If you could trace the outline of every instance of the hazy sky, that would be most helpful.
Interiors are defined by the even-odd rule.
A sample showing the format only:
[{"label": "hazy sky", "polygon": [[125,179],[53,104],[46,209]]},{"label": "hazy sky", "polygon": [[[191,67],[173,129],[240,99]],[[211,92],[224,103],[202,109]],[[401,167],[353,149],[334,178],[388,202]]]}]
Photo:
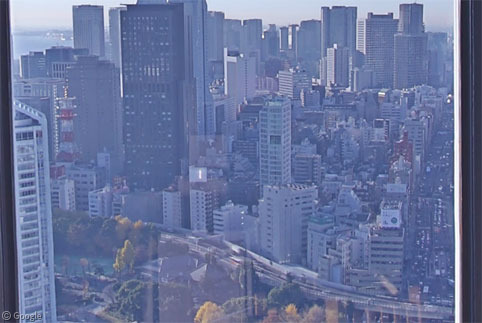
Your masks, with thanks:
[{"label": "hazy sky", "polygon": [[[297,23],[302,20],[313,19],[319,19],[321,6],[345,5],[358,6],[358,18],[365,17],[367,12],[383,13],[392,12],[398,17],[398,3],[408,3],[412,1],[394,0],[208,0],[208,10],[221,11],[225,12],[227,18],[245,19],[250,18],[263,18],[263,24],[273,23],[280,24]],[[66,28],[71,28],[72,12],[72,4],[100,4],[107,8],[136,2],[136,0],[11,0],[11,7],[14,29],[47,28],[57,27]],[[454,9],[454,0],[420,0],[416,2],[424,4],[424,19],[428,30],[450,29],[453,23]],[[108,10],[105,10],[106,15]]]}]

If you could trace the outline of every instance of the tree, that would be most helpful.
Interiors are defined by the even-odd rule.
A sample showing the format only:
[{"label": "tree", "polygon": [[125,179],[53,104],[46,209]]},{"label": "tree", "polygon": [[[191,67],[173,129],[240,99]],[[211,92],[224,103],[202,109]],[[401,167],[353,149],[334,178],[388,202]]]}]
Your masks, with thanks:
[{"label": "tree", "polygon": [[281,286],[274,288],[269,292],[267,300],[268,302],[268,307],[280,309],[292,303],[298,308],[302,308],[305,302],[304,296],[301,290],[297,284],[292,283],[288,283]]},{"label": "tree", "polygon": [[121,274],[121,273],[124,269],[126,265],[124,261],[124,258],[122,254],[122,249],[118,249],[116,255],[115,261],[113,265],[114,270],[118,273]]},{"label": "tree", "polygon": [[221,307],[220,308],[217,304],[208,301],[203,304],[199,309],[196,314],[194,321],[196,323],[210,323],[221,319],[224,315],[224,313]]},{"label": "tree", "polygon": [[135,256],[135,252],[132,244],[129,240],[125,240],[124,245],[124,247],[122,249],[122,255],[124,259],[126,266],[128,266],[130,272],[132,272],[134,264]]},{"label": "tree", "polygon": [[286,306],[284,312],[284,316],[286,320],[286,322],[300,322],[301,320],[301,318],[299,314],[298,313],[297,307],[293,304],[288,304],[290,305]]},{"label": "tree", "polygon": [[324,311],[321,307],[317,305],[313,305],[306,313],[303,318],[302,322],[305,323],[317,323],[325,321]]}]

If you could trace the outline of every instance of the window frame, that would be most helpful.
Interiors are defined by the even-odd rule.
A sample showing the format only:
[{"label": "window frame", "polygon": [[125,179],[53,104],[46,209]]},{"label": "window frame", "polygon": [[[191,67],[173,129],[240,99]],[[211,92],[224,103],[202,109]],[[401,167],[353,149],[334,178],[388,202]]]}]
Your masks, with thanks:
[{"label": "window frame", "polygon": [[[455,219],[454,223],[456,256],[455,287],[456,291],[455,313],[456,320],[466,322],[482,321],[482,258],[482,97],[482,0],[454,0],[455,14],[455,48],[454,52],[455,96],[455,130],[454,151]],[[18,312],[15,224],[15,213],[13,171],[13,129],[11,83],[11,52],[9,0],[0,0],[0,283],[0,311]]]},{"label": "window frame", "polygon": [[13,126],[11,80],[11,56],[10,21],[9,0],[0,0],[0,310],[3,314],[4,310],[13,313],[18,312],[19,304],[18,305],[16,246],[15,231],[16,233],[15,216],[15,206],[13,166]]}]

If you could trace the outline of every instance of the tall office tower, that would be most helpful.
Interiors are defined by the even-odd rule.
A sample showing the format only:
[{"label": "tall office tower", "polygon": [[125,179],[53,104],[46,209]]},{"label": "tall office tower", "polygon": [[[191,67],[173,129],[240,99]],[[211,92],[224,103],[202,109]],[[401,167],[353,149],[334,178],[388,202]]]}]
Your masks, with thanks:
[{"label": "tall office tower", "polygon": [[237,106],[245,101],[254,97],[256,89],[256,60],[252,57],[247,57],[237,52],[229,52],[227,47],[224,52],[224,67],[225,73],[224,82],[225,94],[229,97],[234,97],[236,106]]},{"label": "tall office tower", "polygon": [[47,123],[45,115],[17,101],[13,104],[15,109],[14,132],[14,171],[15,187],[16,233],[17,241],[19,310],[20,313],[33,315],[40,314],[42,322],[56,322],[56,296],[55,292],[53,236],[51,206]]},{"label": "tall office tower", "polygon": [[398,25],[398,20],[393,19],[393,13],[389,13],[384,15],[377,15],[369,12],[366,21],[358,23],[358,35],[363,37],[358,40],[358,50],[365,55],[365,64],[373,70],[375,74],[376,82],[375,86],[390,88],[393,86],[394,63],[394,36],[397,31]]},{"label": "tall office tower", "polygon": [[315,186],[311,186],[296,184],[290,184],[279,186],[269,185],[263,187],[263,197],[259,202],[259,210],[261,246],[261,252],[269,258],[280,263],[289,263],[304,264],[306,261],[307,249],[307,231],[309,218],[315,213],[316,201],[318,192]]},{"label": "tall office tower", "polygon": [[448,37],[447,33],[439,32],[427,32],[428,66],[428,85],[435,87],[439,87],[445,85],[446,81],[445,76],[445,69],[447,57],[449,57],[448,52]]},{"label": "tall office tower", "polygon": [[291,179],[291,102],[288,98],[276,97],[267,101],[259,113],[259,129],[260,185],[281,185],[290,183]]},{"label": "tall office tower", "polygon": [[326,7],[321,7],[321,58],[325,57],[327,53],[327,49],[331,47],[335,44],[349,48],[351,54],[353,54],[356,48],[356,33],[357,11],[357,7],[333,6],[332,8]]},{"label": "tall office tower", "polygon": [[212,61],[222,61],[224,56],[224,39],[223,41],[224,33],[224,24],[225,16],[223,12],[219,12],[209,11],[207,17],[207,60],[211,62]]},{"label": "tall office tower", "polygon": [[74,64],[76,56],[83,56],[89,54],[89,50],[85,48],[81,48],[61,47],[56,46],[45,50],[46,62],[47,76],[54,78],[58,78],[65,79],[66,73],[67,68]]},{"label": "tall office tower", "polygon": [[280,41],[277,29],[275,24],[270,24],[268,30],[264,31],[263,36],[262,60],[265,61],[270,58],[279,56],[280,48]]},{"label": "tall office tower", "polygon": [[299,26],[295,24],[289,26],[290,45],[290,49],[291,49],[296,59],[298,52],[298,28]]},{"label": "tall office tower", "polygon": [[411,3],[413,4],[400,4],[399,9],[400,10],[399,15],[399,19],[398,32],[405,34],[419,34],[424,32],[423,15],[423,4]]},{"label": "tall office tower", "polygon": [[300,95],[301,91],[306,90],[311,90],[312,86],[311,78],[310,78],[306,71],[297,69],[292,69],[285,71],[279,71],[278,75],[279,81],[279,94],[285,96],[291,99],[300,99]]},{"label": "tall office tower", "polygon": [[122,107],[120,99],[120,84],[119,69],[109,61],[101,60],[96,56],[78,56],[75,64],[67,69],[68,96],[75,98],[76,116],[74,130],[76,143],[80,153],[80,161],[87,162],[97,159],[97,154],[101,152],[107,152],[111,154],[113,173],[117,173],[122,169],[121,165],[123,161],[122,136]]},{"label": "tall office tower", "polygon": [[73,6],[73,30],[74,48],[87,48],[90,55],[95,55],[101,57],[105,56],[104,22],[103,6],[85,5],[81,5],[77,6]]},{"label": "tall office tower", "polygon": [[344,47],[340,47],[336,44],[331,48],[327,48],[326,65],[326,85],[329,85],[343,87],[349,87],[349,65],[350,53],[348,48]]},{"label": "tall office tower", "polygon": [[42,52],[31,52],[26,55],[21,55],[20,60],[20,73],[21,77],[25,79],[32,78],[47,77],[45,54]]},{"label": "tall office tower", "polygon": [[207,26],[206,22],[207,10],[207,5],[206,0],[170,0],[169,3],[182,3],[184,6],[184,27],[186,31],[186,35],[187,39],[190,43],[190,47],[192,51],[191,55],[187,56],[186,59],[192,60],[193,72],[194,79],[196,86],[196,112],[197,122],[193,130],[198,139],[202,139],[207,134],[206,129],[207,118],[208,119],[213,117],[208,115],[212,110],[213,100],[209,88],[210,83],[206,69],[207,63]]},{"label": "tall office tower", "polygon": [[280,28],[280,49],[285,51],[289,49],[289,28],[285,26],[281,27]]},{"label": "tall office tower", "polygon": [[416,85],[426,84],[428,80],[428,60],[427,43],[428,39],[427,35],[424,31],[423,18],[423,4],[400,4],[400,16],[398,29],[399,33],[394,36],[394,88],[400,89],[405,88],[410,88]]},{"label": "tall office tower", "polygon": [[188,60],[192,57],[185,50],[185,37],[183,4],[170,4],[153,5],[128,5],[127,10],[121,12],[123,89],[124,100],[123,129],[125,152],[125,172],[128,179],[128,186],[138,190],[163,189],[168,187],[181,172],[181,160],[187,157],[187,136],[184,132],[187,128],[187,115],[185,107],[189,99],[194,100],[191,93],[194,86],[189,68]]},{"label": "tall office tower", "polygon": [[111,57],[111,61],[114,63],[117,68],[121,68],[121,47],[120,12],[126,9],[125,7],[118,7],[114,8],[109,8],[109,41]]},{"label": "tall office tower", "polygon": [[308,20],[306,21],[301,21],[300,26],[298,32],[298,56],[304,60],[316,61],[320,59],[321,51],[321,24],[320,20]]},{"label": "tall office tower", "polygon": [[241,51],[247,54],[252,54],[250,53],[257,52],[260,56],[262,47],[262,36],[263,32],[262,25],[262,19],[249,19],[243,21],[243,29],[241,47]]},{"label": "tall office tower", "polygon": [[241,48],[242,28],[242,24],[241,20],[231,19],[225,19],[224,24],[224,33],[223,38],[224,48],[228,48],[230,50],[240,50]]}]

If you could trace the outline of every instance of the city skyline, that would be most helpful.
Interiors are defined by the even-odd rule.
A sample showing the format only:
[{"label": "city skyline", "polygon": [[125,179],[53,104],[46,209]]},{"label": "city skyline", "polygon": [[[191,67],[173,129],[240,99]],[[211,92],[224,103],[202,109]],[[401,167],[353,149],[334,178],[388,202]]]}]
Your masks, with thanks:
[{"label": "city skyline", "polygon": [[[257,18],[262,19],[264,26],[273,23],[281,26],[299,22],[303,20],[320,19],[320,7],[325,6],[358,6],[358,19],[367,17],[368,12],[381,13],[393,12],[395,17],[398,18],[399,5],[402,1],[397,2],[378,0],[346,0],[342,2],[331,0],[320,1],[316,0],[306,0],[294,7],[290,0],[266,0],[262,1],[248,0],[234,4],[228,3],[224,0],[208,0],[208,11],[223,11],[228,19],[248,19]],[[13,32],[17,31],[37,29],[37,30],[58,28],[63,29],[71,29],[72,23],[72,6],[84,4],[99,5],[104,5],[104,20],[108,22],[108,8],[121,6],[125,4],[135,4],[138,0],[93,0],[89,1],[79,0],[51,0],[44,2],[36,8],[30,0],[19,0],[12,3],[11,13],[12,17]],[[453,2],[449,0],[420,0],[414,2],[424,4],[425,10],[424,20],[427,31],[450,31],[453,27]],[[273,10],[274,6],[279,10]]]}]

